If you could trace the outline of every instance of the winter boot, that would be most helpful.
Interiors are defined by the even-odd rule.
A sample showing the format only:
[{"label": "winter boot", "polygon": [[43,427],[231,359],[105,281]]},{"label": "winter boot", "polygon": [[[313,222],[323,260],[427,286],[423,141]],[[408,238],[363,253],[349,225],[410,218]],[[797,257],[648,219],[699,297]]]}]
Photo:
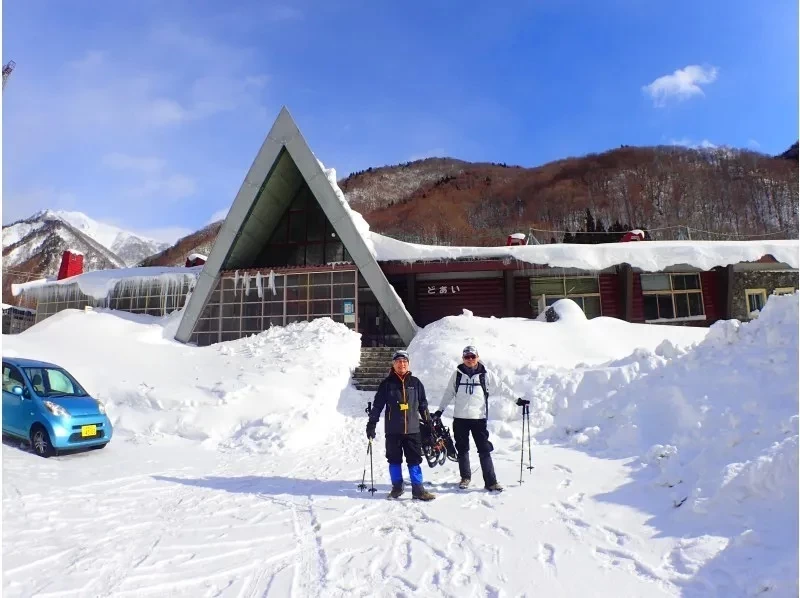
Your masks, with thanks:
[{"label": "winter boot", "polygon": [[402,482],[399,484],[393,484],[391,492],[387,495],[387,499],[397,499],[401,497],[404,492],[404,485]]},{"label": "winter boot", "polygon": [[471,480],[470,478],[462,478],[459,484],[459,488],[462,489],[467,489],[470,484]]},{"label": "winter boot", "polygon": [[502,491],[502,487],[497,482],[496,476],[491,455],[490,453],[483,453],[479,455],[485,488],[492,491]]},{"label": "winter boot", "polygon": [[392,483],[392,490],[386,497],[390,499],[395,499],[400,497],[404,492],[404,486],[402,474],[402,468],[401,464],[393,463],[389,465],[390,478]]},{"label": "winter boot", "polygon": [[436,498],[436,496],[425,489],[423,485],[412,485],[412,498],[417,500],[428,501],[432,500]]}]

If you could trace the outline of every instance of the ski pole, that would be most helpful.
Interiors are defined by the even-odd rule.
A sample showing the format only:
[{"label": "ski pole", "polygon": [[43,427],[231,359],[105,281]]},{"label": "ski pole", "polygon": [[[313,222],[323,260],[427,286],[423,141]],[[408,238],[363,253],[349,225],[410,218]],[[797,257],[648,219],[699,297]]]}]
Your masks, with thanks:
[{"label": "ski pole", "polygon": [[532,462],[531,450],[530,429],[530,418],[529,420],[530,413],[529,408],[529,404],[524,405],[524,409],[527,421],[528,433],[529,460],[529,464],[528,468],[529,472],[533,469]]},{"label": "ski pole", "polygon": [[376,489],[374,486],[373,468],[372,451],[372,439],[369,439],[368,452],[369,450],[370,460],[371,486],[369,492],[374,495]]},{"label": "ski pole", "polygon": [[524,418],[525,409],[523,405],[522,424],[522,431],[521,442],[522,440],[521,449],[520,474],[520,479],[519,481],[521,485],[523,482],[523,465],[524,455],[525,433],[525,416]]},{"label": "ski pole", "polygon": [[370,444],[368,444],[367,450],[364,457],[362,480],[362,482],[358,485],[358,489],[363,492],[367,487],[365,483],[366,469],[366,463],[367,457],[370,453]]}]

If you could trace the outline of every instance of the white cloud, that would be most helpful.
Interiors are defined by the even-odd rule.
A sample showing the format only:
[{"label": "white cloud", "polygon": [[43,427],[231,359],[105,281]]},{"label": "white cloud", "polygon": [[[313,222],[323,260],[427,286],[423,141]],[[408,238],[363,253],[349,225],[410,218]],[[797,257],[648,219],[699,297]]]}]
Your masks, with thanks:
[{"label": "white cloud", "polygon": [[154,198],[160,201],[179,200],[193,195],[197,189],[196,181],[192,178],[183,174],[167,172],[167,162],[161,158],[150,156],[139,157],[117,152],[104,155],[101,163],[115,170],[126,172],[133,175],[129,184],[123,186],[121,193],[126,197],[138,199]]},{"label": "white cloud", "polygon": [[757,149],[761,147],[761,144],[756,140],[752,138],[748,140],[748,146],[753,147],[751,148]]},{"label": "white cloud", "polygon": [[718,68],[713,66],[707,67],[696,65],[690,65],[671,74],[662,76],[642,88],[653,100],[655,105],[660,107],[665,105],[668,99],[674,98],[680,101],[699,95],[705,95],[701,86],[715,82],[718,74]]}]

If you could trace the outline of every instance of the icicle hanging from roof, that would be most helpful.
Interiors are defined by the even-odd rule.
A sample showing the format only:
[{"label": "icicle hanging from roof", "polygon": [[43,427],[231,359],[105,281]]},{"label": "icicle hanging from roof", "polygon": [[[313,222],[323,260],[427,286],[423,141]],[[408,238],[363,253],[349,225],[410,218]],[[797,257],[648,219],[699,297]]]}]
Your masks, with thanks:
[{"label": "icicle hanging from roof", "polygon": [[258,297],[263,300],[263,288],[261,272],[259,270],[256,274],[256,285]]}]

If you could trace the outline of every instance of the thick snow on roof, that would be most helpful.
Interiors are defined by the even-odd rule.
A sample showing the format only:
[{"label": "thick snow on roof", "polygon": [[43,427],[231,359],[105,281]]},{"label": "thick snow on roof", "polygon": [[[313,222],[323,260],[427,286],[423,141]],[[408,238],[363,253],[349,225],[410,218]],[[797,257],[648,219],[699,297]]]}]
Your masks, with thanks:
[{"label": "thick snow on roof", "polygon": [[362,237],[370,253],[377,259],[376,249],[373,243],[373,237],[374,233],[371,233],[369,225],[360,213],[351,208],[344,194],[339,187],[336,178],[336,172],[334,168],[326,168],[324,164],[317,158],[318,163],[325,174],[338,199],[353,222],[358,232]]},{"label": "thick snow on roof", "polygon": [[659,271],[673,265],[686,264],[704,270],[736,263],[756,261],[766,255],[771,255],[778,261],[795,268],[800,264],[800,242],[795,240],[749,241],[654,241],[599,244],[595,245],[573,244],[558,244],[486,247],[431,246],[408,243],[370,232],[372,243],[376,249],[377,261],[399,261],[408,262],[470,258],[487,259],[509,258],[528,263],[587,270],[600,270],[624,263],[645,271]]},{"label": "thick snow on roof", "polygon": [[82,293],[95,299],[100,300],[105,299],[118,283],[122,281],[141,281],[158,279],[164,281],[187,278],[185,277],[196,278],[204,266],[188,267],[147,267],[101,270],[85,273],[60,280],[50,279],[41,279],[24,283],[12,285],[12,294],[16,296],[23,292],[34,296],[48,291],[54,287],[64,285],[77,284]]},{"label": "thick snow on roof", "polygon": [[192,253],[186,258],[190,261],[197,259],[201,259],[205,261],[207,261],[207,256],[199,253]]},{"label": "thick snow on roof", "polygon": [[[752,262],[771,254],[777,261],[795,268],[800,267],[800,240],[742,241],[659,241],[612,243],[592,245],[576,244],[557,244],[485,247],[430,246],[404,242],[370,231],[369,225],[361,214],[351,208],[337,183],[335,169],[326,167],[318,160],[334,191],[377,261],[397,261],[408,262],[465,259],[498,259],[509,258],[527,263],[585,270],[602,270],[625,262],[643,271],[660,271],[670,266],[687,264],[702,270],[744,262]],[[644,234],[640,229],[631,232]]]}]

